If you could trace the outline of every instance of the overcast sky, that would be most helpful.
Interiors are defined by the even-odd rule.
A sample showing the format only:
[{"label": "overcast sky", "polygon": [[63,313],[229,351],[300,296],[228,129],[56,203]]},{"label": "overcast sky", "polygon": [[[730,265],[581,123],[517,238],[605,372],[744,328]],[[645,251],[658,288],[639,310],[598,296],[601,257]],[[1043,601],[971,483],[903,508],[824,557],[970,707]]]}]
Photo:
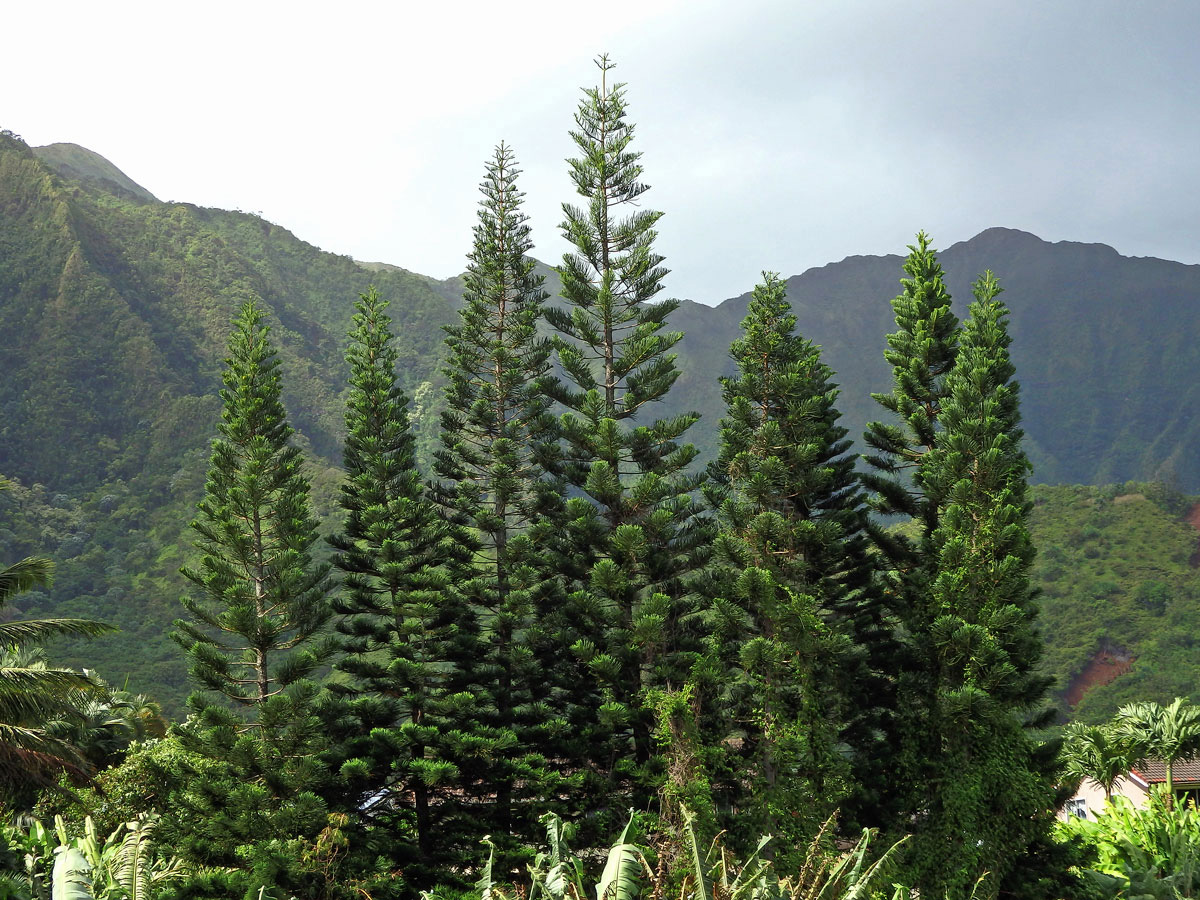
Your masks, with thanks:
[{"label": "overcast sky", "polygon": [[562,254],[560,204],[573,199],[564,160],[573,150],[567,132],[583,86],[596,83],[593,56],[607,50],[625,82],[649,185],[645,205],[664,211],[657,248],[668,258],[667,294],[713,303],[750,289],[764,268],[790,275],[849,255],[901,252],[922,227],[943,247],[995,225],[1022,228],[1050,240],[1104,241],[1122,252],[1200,264],[1200,3],[1010,0],[1004,2],[801,0],[422,3],[289,2],[90,2],[21,3],[5,10],[0,43],[0,124],[35,145],[68,140],[99,152],[160,198],[260,213],[324,249],[444,278],[463,269],[485,160],[501,138],[516,148],[538,257],[554,263]]}]

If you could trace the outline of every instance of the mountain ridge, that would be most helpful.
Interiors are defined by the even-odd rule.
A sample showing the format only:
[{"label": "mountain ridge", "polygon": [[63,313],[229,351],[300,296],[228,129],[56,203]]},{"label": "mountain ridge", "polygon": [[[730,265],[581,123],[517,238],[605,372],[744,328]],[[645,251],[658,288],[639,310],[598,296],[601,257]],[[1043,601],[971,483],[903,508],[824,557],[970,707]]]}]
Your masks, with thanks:
[{"label": "mountain ridge", "polygon": [[[63,178],[83,180],[111,190],[115,187],[154,202],[164,202],[133,180],[106,157],[78,144],[67,142],[55,143],[31,147],[32,152]],[[1024,240],[1047,246],[1075,246],[1083,248],[1095,248],[1127,260],[1152,260],[1200,270],[1200,264],[1191,264],[1152,255],[1135,256],[1122,253],[1119,249],[1103,242],[1076,241],[1071,239],[1051,241],[1025,229],[1009,226],[989,226],[971,237],[959,240],[945,247],[942,253],[954,251],[962,245],[973,244],[999,236]],[[849,254],[841,259],[814,266],[785,277],[788,281],[801,277],[813,271],[863,260],[894,259],[902,262],[904,254]],[[369,271],[392,271],[404,273],[438,283],[452,282],[461,278],[462,273],[441,280],[393,263],[354,259],[356,263]],[[742,295],[713,302],[691,298],[679,298],[684,302],[715,309],[729,302],[739,300]],[[541,263],[549,269],[551,264]]]},{"label": "mountain ridge", "polygon": [[[964,313],[971,280],[987,268],[998,274],[1012,312],[1015,357],[1028,400],[1026,429],[1037,481],[1088,483],[1166,477],[1189,487],[1200,486],[1200,433],[1186,421],[1200,397],[1194,378],[1178,378],[1180,370],[1200,363],[1200,356],[1177,338],[1200,328],[1195,300],[1200,294],[1200,266],[1151,257],[1127,257],[1106,243],[1046,240],[1025,230],[996,226],[948,246],[940,254],[959,313]],[[901,274],[902,256],[857,254],[791,276],[786,280],[801,332],[822,346],[842,385],[841,407],[852,435],[878,414],[869,394],[888,389],[889,376],[880,351],[893,322],[886,299],[895,294]],[[694,409],[704,414],[695,437],[704,450],[713,450],[721,407],[719,385],[713,375],[729,374],[728,345],[735,338],[750,292],[712,306],[687,299],[669,324],[687,333],[678,350],[684,370],[669,407]],[[150,200],[132,194],[137,185],[100,155],[71,144],[56,144],[31,151],[62,179],[159,209],[184,210],[202,226],[217,231],[229,247],[245,247],[247,231],[263,230],[256,252],[276,246],[273,235],[298,247],[275,257],[309,255],[346,266],[350,259],[322,252],[283,228],[251,215]],[[290,323],[310,338],[322,330],[317,353],[327,367],[336,354],[351,297],[345,289],[309,301]],[[373,280],[400,279],[425,291],[425,306],[444,324],[460,303],[461,276],[438,280],[387,263],[351,263]],[[1105,369],[1117,374],[1116,404],[1127,414],[1116,417],[1117,435],[1106,445],[1097,417],[1078,414],[1088,399],[1110,392]],[[250,280],[273,264],[274,294],[309,290],[302,280],[277,277],[288,261],[251,260],[243,277]],[[1053,394],[1070,397],[1069,406],[1085,438],[1077,449],[1064,440]],[[312,422],[300,426],[323,455],[335,460],[339,426],[335,418],[315,435]],[[429,359],[416,385],[437,378],[440,333],[418,328],[418,336],[433,341],[417,353]],[[1112,330],[1136,332],[1126,346],[1111,347],[1096,329],[1100,319]],[[1067,359],[1062,341],[1044,339],[1049,332],[1069,333],[1079,350]],[[1170,365],[1155,363],[1156,339],[1173,345]],[[1148,308],[1156,314],[1152,329],[1135,327]],[[1141,410],[1132,396],[1158,398],[1152,410]],[[339,390],[336,380],[327,380],[322,405]],[[221,319],[209,316],[210,338],[216,337]],[[554,269],[542,267],[553,287]]]}]

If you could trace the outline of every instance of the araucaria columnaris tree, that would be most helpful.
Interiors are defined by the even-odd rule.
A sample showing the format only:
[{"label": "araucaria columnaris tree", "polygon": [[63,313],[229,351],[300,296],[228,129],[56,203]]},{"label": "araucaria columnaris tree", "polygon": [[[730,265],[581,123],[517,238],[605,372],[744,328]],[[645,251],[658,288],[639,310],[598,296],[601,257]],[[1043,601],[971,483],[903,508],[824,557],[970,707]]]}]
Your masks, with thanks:
[{"label": "araucaria columnaris tree", "polygon": [[1035,671],[1043,647],[1034,623],[1038,610],[1029,575],[1034,555],[1027,520],[1031,505],[1025,494],[1030,467],[1021,445],[1018,386],[1008,351],[1007,309],[997,298],[1000,287],[989,271],[977,281],[954,367],[946,378],[941,420],[943,428],[923,465],[922,479],[943,510],[931,539],[935,573],[928,599],[926,644],[934,661],[934,711],[929,723],[935,776],[926,787],[926,802],[917,812],[912,860],[922,893],[951,897],[970,896],[978,879],[988,873],[987,895],[1059,896],[1062,887],[1046,869],[1058,777],[1052,749],[1037,744],[1031,732],[1052,718],[1043,705],[1049,680]]},{"label": "araucaria columnaris tree", "polygon": [[[893,422],[870,422],[864,439],[873,452],[866,460],[875,471],[866,473],[863,480],[876,493],[872,505],[881,513],[906,515],[920,521],[926,539],[937,526],[938,504],[927,492],[921,478],[921,466],[927,454],[933,449],[939,429],[943,402],[947,395],[946,378],[956,362],[960,324],[951,309],[951,297],[946,287],[944,273],[927,234],[920,232],[903,266],[902,293],[892,300],[897,330],[888,336],[884,356],[892,368],[894,383],[891,393],[872,394],[873,398],[895,416]],[[883,546],[891,559],[903,558],[910,545],[902,539],[883,539]]]},{"label": "araucaria columnaris tree", "polygon": [[474,668],[484,701],[479,713],[490,729],[489,781],[495,790],[490,829],[502,846],[510,834],[527,835],[535,832],[539,818],[559,792],[558,778],[546,759],[568,727],[556,702],[562,694],[553,682],[565,648],[555,644],[553,629],[561,593],[547,551],[558,519],[559,491],[545,469],[558,437],[545,388],[550,368],[551,342],[536,331],[547,295],[531,258],[532,242],[517,180],[519,173],[511,149],[502,143],[486,166],[459,324],[447,327],[447,409],[442,418],[442,449],[435,455],[442,507],[473,558],[458,589],[485,624]]},{"label": "araucaria columnaris tree", "polygon": [[[869,423],[864,439],[871,451],[865,458],[869,468],[861,474],[872,508],[885,515],[912,517],[920,530],[914,539],[874,523],[869,528],[884,565],[880,588],[892,620],[899,625],[899,641],[881,633],[865,644],[870,670],[888,674],[889,680],[875,697],[879,740],[867,743],[859,756],[866,762],[850,805],[861,824],[905,829],[924,785],[931,779],[928,721],[934,709],[931,651],[925,639],[932,625],[928,602],[937,563],[931,540],[939,520],[941,505],[926,483],[927,463],[941,429],[942,407],[948,395],[946,380],[958,353],[959,327],[941,265],[927,235],[921,232],[903,265],[902,292],[891,301],[898,330],[888,336],[884,356],[892,368],[893,390],[871,396],[893,415],[889,421]],[[894,775],[882,780],[868,774],[883,769]]]},{"label": "araucaria columnaris tree", "polygon": [[750,842],[767,832],[781,836],[780,847],[805,847],[845,791],[845,765],[834,749],[859,691],[869,691],[862,662],[852,651],[852,638],[859,620],[869,621],[866,513],[844,427],[840,427],[832,371],[820,361],[820,349],[797,333],[784,282],[775,273],[766,273],[754,290],[740,336],[730,348],[738,374],[722,381],[728,412],[721,424],[721,454],[711,470],[713,499],[721,528],[705,592],[710,594],[714,654],[721,659],[725,693],[716,704],[728,731],[719,744],[725,758],[715,785],[719,804],[740,809],[728,825]]},{"label": "araucaria columnaris tree", "polygon": [[698,452],[682,438],[698,417],[694,412],[659,420],[647,420],[655,401],[665,397],[678,375],[671,349],[683,335],[663,330],[668,315],[679,306],[676,300],[654,302],[667,272],[653,247],[660,213],[641,205],[646,191],[639,153],[632,149],[634,127],[626,118],[625,85],[609,83],[613,63],[601,56],[601,85],[585,91],[571,134],[578,153],[568,164],[583,206],[564,204],[563,234],[574,246],[560,268],[567,309],[547,309],[547,318],[557,330],[556,346],[564,377],[551,390],[566,411],[560,418],[564,457],[560,471],[573,490],[567,508],[565,535],[574,588],[568,603],[577,638],[573,646],[575,661],[590,674],[592,696],[583,696],[584,682],[577,678],[578,708],[596,707],[585,743],[594,769],[608,776],[609,787],[594,789],[618,816],[631,800],[644,807],[657,779],[649,691],[680,689],[694,659],[683,580],[697,566],[706,534],[693,493],[702,479],[687,470]]},{"label": "araucaria columnaris tree", "polygon": [[[235,868],[249,866],[244,847],[312,836],[326,824],[325,810],[312,791],[324,778],[314,755],[324,746],[313,708],[318,689],[308,678],[329,659],[330,647],[323,634],[330,615],[328,566],[312,559],[317,526],[309,508],[309,487],[281,399],[279,364],[259,307],[249,302],[235,319],[221,396],[224,405],[202,500],[193,526],[200,562],[182,572],[197,590],[182,601],[191,618],[177,621],[175,637],[187,650],[192,676],[205,691],[188,700],[192,715],[181,735],[188,747],[220,764],[221,777],[209,784],[213,769],[195,773],[186,795],[192,826],[184,852],[197,861]],[[290,885],[286,874],[280,874],[281,886]]]},{"label": "araucaria columnaris tree", "polygon": [[[426,492],[417,461],[405,394],[397,382],[387,303],[372,289],[358,300],[347,358],[351,368],[341,504],[346,515],[341,531],[329,540],[336,550],[334,562],[343,575],[343,589],[335,604],[345,655],[337,667],[353,677],[346,733],[338,750],[345,759],[339,769],[365,792],[385,791],[372,816],[377,831],[390,832],[395,841],[386,851],[405,868],[408,885],[429,888],[439,867],[463,865],[461,854],[472,849],[462,819],[484,765],[472,728],[477,719],[476,700],[469,679],[478,640],[474,617],[451,581],[467,558]],[[416,846],[405,843],[411,828]]]}]

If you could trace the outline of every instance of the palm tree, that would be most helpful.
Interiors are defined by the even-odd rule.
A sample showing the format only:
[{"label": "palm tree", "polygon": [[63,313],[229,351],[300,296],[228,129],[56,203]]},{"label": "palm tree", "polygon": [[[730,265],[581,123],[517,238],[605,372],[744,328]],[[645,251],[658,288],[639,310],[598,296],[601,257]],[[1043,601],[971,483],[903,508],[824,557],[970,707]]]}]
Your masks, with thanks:
[{"label": "palm tree", "polygon": [[[81,761],[74,747],[46,732],[45,724],[72,707],[73,701],[95,688],[94,682],[85,674],[66,669],[53,668],[30,657],[28,651],[51,637],[66,635],[95,636],[116,630],[106,624],[88,620],[68,618],[0,622],[0,796],[12,793],[14,789],[28,787],[31,782],[49,782],[57,772],[67,769],[81,770]],[[51,584],[53,563],[44,557],[29,557],[0,570],[0,612],[21,592]],[[9,483],[0,477],[0,490],[6,489]]]},{"label": "palm tree", "polygon": [[1106,805],[1110,804],[1115,783],[1126,775],[1132,763],[1128,744],[1109,726],[1088,726],[1081,723],[1074,723],[1067,728],[1063,749],[1066,774],[1073,779],[1089,779],[1104,791]]},{"label": "palm tree", "polygon": [[159,704],[143,695],[136,695],[126,690],[116,690],[96,675],[85,670],[84,674],[92,679],[95,689],[78,698],[53,721],[46,723],[47,732],[74,747],[92,768],[101,769],[118,762],[133,742],[165,737],[168,723],[162,714]]},{"label": "palm tree", "polygon": [[1132,762],[1140,763],[1150,759],[1162,759],[1164,763],[1168,806],[1172,803],[1174,793],[1173,766],[1175,762],[1188,760],[1200,755],[1200,708],[1190,705],[1184,698],[1178,697],[1166,708],[1153,701],[1143,701],[1126,705],[1118,711],[1114,724],[1120,738],[1128,743]]}]

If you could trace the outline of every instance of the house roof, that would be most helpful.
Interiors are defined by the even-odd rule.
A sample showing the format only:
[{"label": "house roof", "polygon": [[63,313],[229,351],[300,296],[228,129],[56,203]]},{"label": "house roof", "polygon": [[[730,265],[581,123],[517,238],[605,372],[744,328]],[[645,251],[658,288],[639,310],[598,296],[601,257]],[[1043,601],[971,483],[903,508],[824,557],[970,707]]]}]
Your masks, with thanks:
[{"label": "house roof", "polygon": [[[1200,784],[1200,758],[1191,760],[1175,762],[1172,768],[1173,779],[1176,787],[1194,784]],[[1151,784],[1164,783],[1166,779],[1165,774],[1165,764],[1160,760],[1147,760],[1141,765],[1135,767],[1131,770]]]}]

